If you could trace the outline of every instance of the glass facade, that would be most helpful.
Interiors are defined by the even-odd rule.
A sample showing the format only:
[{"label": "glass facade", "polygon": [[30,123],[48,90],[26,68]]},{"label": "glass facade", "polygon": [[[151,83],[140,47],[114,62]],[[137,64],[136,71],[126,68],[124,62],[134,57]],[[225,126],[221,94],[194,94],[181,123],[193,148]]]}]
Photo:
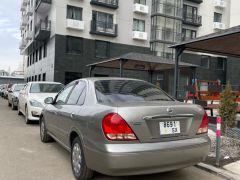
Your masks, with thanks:
[{"label": "glass facade", "polygon": [[154,55],[160,56],[163,58],[169,59],[173,59],[175,53],[173,49],[168,48],[170,45],[181,41],[182,22],[182,18],[183,12],[182,14],[183,1],[181,0],[153,0],[152,3],[152,9],[151,30],[151,49]]}]

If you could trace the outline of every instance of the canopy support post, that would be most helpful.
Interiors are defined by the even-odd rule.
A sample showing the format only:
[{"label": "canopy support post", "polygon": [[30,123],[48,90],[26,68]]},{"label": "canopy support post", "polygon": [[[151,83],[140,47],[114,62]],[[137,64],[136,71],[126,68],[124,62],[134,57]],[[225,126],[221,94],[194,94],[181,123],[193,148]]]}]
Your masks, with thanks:
[{"label": "canopy support post", "polygon": [[176,48],[175,62],[174,77],[174,84],[173,91],[174,89],[173,95],[174,93],[174,98],[177,98],[178,92],[179,76],[179,63],[180,57],[183,52],[185,48],[186,47],[180,47]]},{"label": "canopy support post", "polygon": [[92,72],[95,68],[95,66],[90,66],[89,69],[89,77],[92,77]]}]

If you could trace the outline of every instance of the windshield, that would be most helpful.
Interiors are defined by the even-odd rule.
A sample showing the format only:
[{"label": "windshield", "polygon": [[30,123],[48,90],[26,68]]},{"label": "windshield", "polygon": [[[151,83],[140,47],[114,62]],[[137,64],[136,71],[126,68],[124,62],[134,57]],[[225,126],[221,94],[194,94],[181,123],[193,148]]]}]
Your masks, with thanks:
[{"label": "windshield", "polygon": [[63,87],[63,85],[61,84],[52,84],[40,83],[38,84],[32,84],[30,89],[30,93],[58,93]]},{"label": "windshield", "polygon": [[125,102],[137,102],[156,101],[173,101],[173,99],[168,96],[161,90],[155,86],[149,83],[143,81],[129,80],[101,80],[103,81],[99,81],[95,82],[96,95],[97,97],[98,102],[103,103]]},{"label": "windshield", "polygon": [[14,88],[13,92],[14,90],[14,92],[19,91],[23,89],[25,85],[16,85]]}]

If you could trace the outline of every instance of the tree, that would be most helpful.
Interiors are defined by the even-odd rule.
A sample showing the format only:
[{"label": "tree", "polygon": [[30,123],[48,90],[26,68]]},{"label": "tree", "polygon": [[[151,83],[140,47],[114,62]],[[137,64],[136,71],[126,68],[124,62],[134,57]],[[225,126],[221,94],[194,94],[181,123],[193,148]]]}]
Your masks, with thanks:
[{"label": "tree", "polygon": [[223,92],[221,93],[220,98],[220,106],[219,113],[222,119],[222,124],[221,129],[223,134],[224,134],[227,127],[235,127],[236,123],[236,119],[237,109],[238,104],[236,102],[236,97],[232,92],[231,84],[228,82]]}]

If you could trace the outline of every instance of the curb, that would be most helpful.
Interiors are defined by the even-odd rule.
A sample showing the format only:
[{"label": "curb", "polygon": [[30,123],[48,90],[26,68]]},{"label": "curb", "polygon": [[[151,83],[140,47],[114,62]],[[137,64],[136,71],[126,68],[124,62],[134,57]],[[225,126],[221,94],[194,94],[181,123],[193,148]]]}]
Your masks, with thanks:
[{"label": "curb", "polygon": [[240,176],[236,175],[237,174],[232,174],[232,173],[223,169],[218,168],[211,165],[206,164],[202,163],[198,163],[200,164],[194,165],[198,168],[206,171],[210,173],[225,179],[228,180],[240,180]]}]

